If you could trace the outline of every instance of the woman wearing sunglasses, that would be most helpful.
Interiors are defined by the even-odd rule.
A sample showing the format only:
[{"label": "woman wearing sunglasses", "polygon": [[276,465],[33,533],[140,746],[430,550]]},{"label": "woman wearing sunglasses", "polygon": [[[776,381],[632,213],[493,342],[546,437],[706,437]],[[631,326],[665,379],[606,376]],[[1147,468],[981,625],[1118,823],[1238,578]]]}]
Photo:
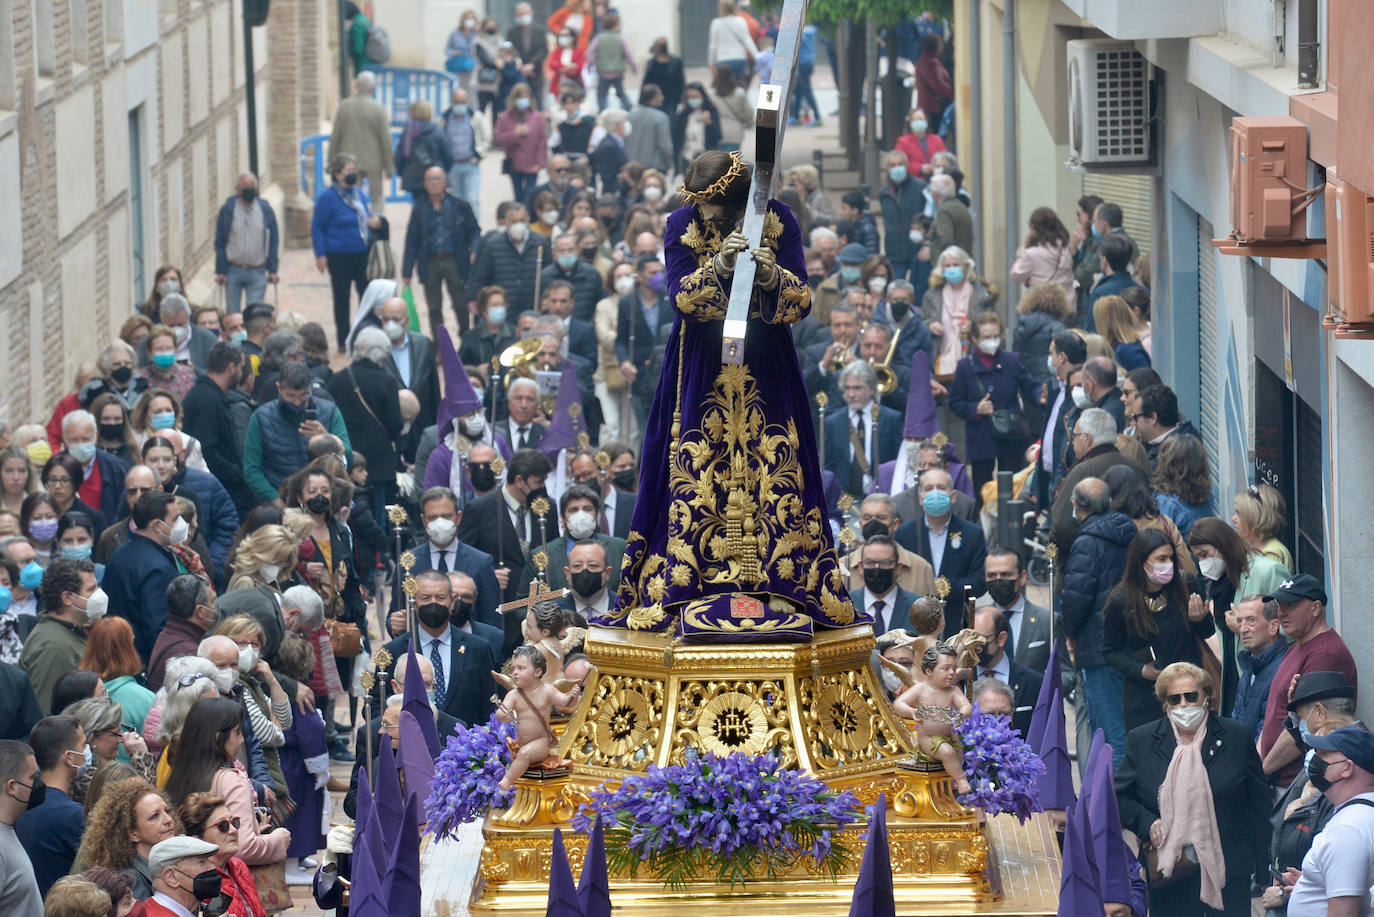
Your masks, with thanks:
[{"label": "woman wearing sunglasses", "polygon": [[1265,872],[1271,828],[1267,818],[1272,803],[1248,727],[1208,712],[1215,686],[1211,675],[1192,663],[1176,662],[1165,666],[1154,681],[1154,693],[1165,715],[1129,733],[1124,761],[1115,779],[1122,825],[1142,840],[1141,859],[1147,863],[1151,914],[1243,917],[1250,914],[1251,877]]},{"label": "woman wearing sunglasses", "polygon": [[1204,603],[1189,601],[1189,585],[1184,572],[1180,569],[1171,535],[1158,529],[1141,529],[1128,546],[1121,580],[1109,595],[1103,610],[1103,654],[1108,664],[1121,675],[1123,682],[1123,712],[1126,732],[1156,719],[1155,684],[1160,672],[1168,665],[1182,661],[1202,666],[1204,642],[1216,629]]},{"label": "woman wearing sunglasses", "polygon": [[210,855],[209,860],[221,875],[221,904],[226,906],[220,913],[234,917],[265,917],[265,911],[261,903],[249,867],[237,854],[239,843],[240,816],[232,815],[224,797],[207,792],[196,792],[189,795],[179,808],[185,834],[219,846],[218,852]]}]

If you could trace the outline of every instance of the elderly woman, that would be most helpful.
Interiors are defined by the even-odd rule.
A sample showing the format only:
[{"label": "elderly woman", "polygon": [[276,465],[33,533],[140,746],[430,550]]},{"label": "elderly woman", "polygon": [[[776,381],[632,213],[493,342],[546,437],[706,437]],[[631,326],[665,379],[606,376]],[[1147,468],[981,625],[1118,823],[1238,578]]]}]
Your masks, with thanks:
[{"label": "elderly woman", "polygon": [[298,557],[298,543],[294,535],[282,525],[267,524],[242,537],[233,553],[228,590],[251,588],[265,589],[269,595],[279,592],[278,584],[289,582]]},{"label": "elderly woman", "polygon": [[370,213],[370,198],[359,186],[361,179],[356,159],[348,153],[337,153],[330,163],[331,185],[320,193],[313,209],[311,232],[317,270],[321,273],[329,271],[338,349],[342,353],[349,328],[351,285],[362,296],[367,285],[367,262],[369,230],[381,227],[380,219]]},{"label": "elderly woman", "polygon": [[68,453],[61,452],[52,456],[43,467],[39,476],[43,485],[54,500],[59,516],[72,512],[79,512],[89,517],[96,533],[103,531],[107,521],[101,512],[85,503],[79,495],[78,491],[85,478],[84,470],[80,462]]},{"label": "elderly woman", "polygon": [[[90,399],[98,395],[113,394],[130,410],[135,406],[147,387],[147,379],[136,374],[138,363],[138,353],[136,346],[118,338],[103,350],[97,360],[97,365],[100,375],[81,392],[82,398],[92,405],[89,409],[99,417]],[[130,321],[141,319],[145,329],[143,337],[138,340],[145,343],[147,333],[152,327],[152,323],[141,316],[134,316]]]},{"label": "elderly woman", "polygon": [[970,321],[973,316],[992,308],[995,298],[983,281],[974,274],[975,264],[967,252],[957,246],[949,246],[940,253],[938,264],[930,276],[930,289],[925,292],[921,305],[923,317],[929,327],[937,354],[933,372],[938,379],[945,382],[952,380],[957,362],[967,350],[972,329]]},{"label": "elderly woman", "polygon": [[117,759],[122,752],[142,778],[151,783],[156,779],[156,764],[143,739],[137,731],[124,729],[124,715],[122,706],[107,696],[98,696],[77,701],[64,708],[61,713],[75,716],[81,723],[91,755],[91,763],[83,768],[73,781],[69,796],[76,801],[83,801],[94,774]]},{"label": "elderly woman", "polygon": [[1283,497],[1278,490],[1266,484],[1252,485],[1233,499],[1234,512],[1230,520],[1237,533],[1255,550],[1275,560],[1289,570],[1293,569],[1292,557],[1287,547],[1276,537],[1284,527],[1286,519],[1286,505]]},{"label": "elderly woman", "polygon": [[[954,379],[949,388],[949,409],[965,421],[966,445],[965,460],[971,463],[975,494],[980,494],[983,485],[992,479],[994,470],[1019,472],[1025,465],[1025,451],[1030,439],[1030,427],[1026,419],[1027,406],[1037,403],[1041,393],[1025,366],[1014,352],[1002,348],[1005,329],[1000,315],[990,310],[977,314],[973,322],[975,349],[958,361]],[[1003,417],[1019,418],[1019,429],[1011,429],[998,418],[999,411]]]},{"label": "elderly woman", "polygon": [[174,810],[166,796],[141,778],[131,778],[106,786],[96,805],[90,810],[76,862],[91,866],[101,866],[120,873],[131,881],[134,900],[146,900],[153,895],[152,878],[149,872],[148,855],[154,845],[175,835],[178,827]]},{"label": "elderly woman", "polygon": [[184,464],[199,471],[209,473],[200,442],[182,430],[184,417],[181,399],[171,392],[161,388],[150,388],[130,413],[130,424],[135,444],[140,451],[149,438],[160,436],[180,445],[179,451],[184,457]]},{"label": "elderly woman", "polygon": [[144,737],[150,749],[155,749],[159,757],[156,785],[164,785],[171,770],[167,760],[167,749],[180,730],[191,707],[201,698],[220,696],[220,686],[225,684],[226,690],[232,690],[233,684],[232,673],[220,673],[212,662],[198,656],[183,656],[169,659],[165,668],[164,685],[158,692],[144,724]]},{"label": "elderly woman", "polygon": [[168,390],[179,398],[184,398],[196,380],[196,371],[190,365],[177,362],[178,339],[173,329],[161,324],[153,326],[145,342],[148,362],[139,373],[149,387]]},{"label": "elderly woman", "polygon": [[1125,758],[1115,778],[1122,825],[1150,846],[1141,855],[1153,868],[1148,869],[1151,913],[1164,915],[1222,915],[1241,917],[1249,916],[1251,878],[1265,872],[1271,831],[1268,818],[1272,802],[1254,744],[1245,725],[1207,712],[1215,688],[1211,677],[1197,665],[1177,661],[1163,668],[1155,682],[1153,692],[1165,715],[1133,730],[1128,736]]},{"label": "elderly woman", "polygon": [[224,797],[205,792],[191,793],[177,809],[186,834],[217,845],[219,850],[208,858],[221,877],[220,893],[227,902],[227,907],[220,913],[234,917],[265,917],[265,912],[249,867],[238,855],[240,819],[230,811]]}]

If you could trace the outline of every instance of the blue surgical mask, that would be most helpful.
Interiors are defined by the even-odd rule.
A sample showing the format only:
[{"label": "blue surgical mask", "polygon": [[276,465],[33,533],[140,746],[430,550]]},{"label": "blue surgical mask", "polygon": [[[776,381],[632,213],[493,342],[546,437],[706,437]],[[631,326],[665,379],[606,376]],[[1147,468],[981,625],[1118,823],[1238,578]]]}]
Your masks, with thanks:
[{"label": "blue surgical mask", "polygon": [[164,430],[172,428],[175,423],[175,411],[154,412],[150,417],[150,424],[153,430]]},{"label": "blue surgical mask", "polygon": [[20,572],[20,586],[31,591],[36,590],[40,587],[45,569],[36,561],[31,561],[22,568]]},{"label": "blue surgical mask", "polygon": [[1094,240],[1101,240],[1101,234],[1098,226],[1094,223],[1091,227],[1091,235]]},{"label": "blue surgical mask", "polygon": [[904,166],[894,166],[889,169],[888,172],[890,178],[894,184],[901,184],[908,178],[908,169]]},{"label": "blue surgical mask", "polygon": [[505,322],[507,314],[507,309],[503,306],[498,307],[493,307],[489,308],[487,315],[488,320],[494,324],[501,324]]},{"label": "blue surgical mask", "polygon": [[12,592],[10,588],[6,586],[0,586],[0,613],[7,611],[11,604],[12,600]]},{"label": "blue surgical mask", "polygon": [[578,262],[578,256],[575,254],[565,254],[556,256],[555,260],[558,266],[564,270],[571,270]]},{"label": "blue surgical mask", "polygon": [[175,353],[158,353],[151,356],[151,362],[159,368],[164,370],[170,368],[175,362]]},{"label": "blue surgical mask", "polygon": [[703,103],[703,99],[699,97],[693,97],[686,100],[688,107],[695,110],[701,108]]},{"label": "blue surgical mask", "polygon": [[928,129],[928,122],[923,118],[918,118],[910,120],[909,124],[913,132],[917,134],[924,134]]},{"label": "blue surgical mask", "polygon": [[73,546],[62,546],[61,551],[61,556],[65,558],[81,560],[89,560],[92,553],[92,544],[84,544]]},{"label": "blue surgical mask", "polygon": [[840,272],[842,279],[847,283],[857,283],[862,275],[860,267],[842,266]]},{"label": "blue surgical mask", "polygon": [[230,338],[231,342],[237,345],[243,344],[247,339],[247,333],[245,329],[231,333]]},{"label": "blue surgical mask", "polygon": [[468,104],[453,104],[453,112],[459,116],[465,116],[468,112]]},{"label": "blue surgical mask", "polygon": [[1300,735],[1304,743],[1310,747],[1310,743],[1309,740],[1312,734],[1304,717],[1298,720],[1298,727]]},{"label": "blue surgical mask", "polygon": [[943,275],[946,281],[952,284],[959,284],[964,280],[965,276],[964,269],[959,266],[946,267],[943,271]]},{"label": "blue surgical mask", "polygon": [[943,516],[949,512],[951,504],[951,495],[946,491],[935,489],[924,494],[922,500],[923,509],[930,516],[936,517]]},{"label": "blue surgical mask", "polygon": [[532,101],[527,97],[521,97],[516,99],[515,106],[521,110],[528,110]]}]

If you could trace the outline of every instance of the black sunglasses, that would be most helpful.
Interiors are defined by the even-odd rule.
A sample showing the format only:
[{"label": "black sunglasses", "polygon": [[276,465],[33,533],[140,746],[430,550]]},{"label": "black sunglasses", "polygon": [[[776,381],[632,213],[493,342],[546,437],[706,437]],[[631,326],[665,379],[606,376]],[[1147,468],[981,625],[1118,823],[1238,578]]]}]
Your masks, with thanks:
[{"label": "black sunglasses", "polygon": [[232,817],[215,823],[214,827],[222,834],[227,834],[231,827],[236,830],[239,829],[241,822],[237,815]]},{"label": "black sunglasses", "polygon": [[1183,703],[1198,703],[1201,697],[1201,692],[1196,690],[1177,693],[1173,693],[1166,695],[1166,702],[1171,706],[1177,706]]}]

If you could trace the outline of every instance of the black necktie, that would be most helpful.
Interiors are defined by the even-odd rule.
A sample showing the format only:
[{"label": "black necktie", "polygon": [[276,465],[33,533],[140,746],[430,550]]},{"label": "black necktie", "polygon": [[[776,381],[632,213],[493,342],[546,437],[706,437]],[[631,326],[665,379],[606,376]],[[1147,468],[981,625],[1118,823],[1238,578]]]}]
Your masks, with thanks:
[{"label": "black necktie", "polygon": [[438,553],[438,560],[437,571],[443,573],[449,572],[448,564],[446,559],[447,555],[447,549],[441,549]]},{"label": "black necktie", "polygon": [[854,415],[854,429],[850,438],[853,455],[851,459],[851,465],[848,492],[857,499],[862,496],[864,488],[863,453],[864,431],[861,413],[856,411]]},{"label": "black necktie", "polygon": [[884,620],[883,614],[885,607],[885,600],[879,599],[873,603],[873,615],[876,628],[879,635],[886,632],[886,624]]},{"label": "black necktie", "polygon": [[524,449],[528,448],[528,426],[521,426],[518,431],[518,449]]}]

